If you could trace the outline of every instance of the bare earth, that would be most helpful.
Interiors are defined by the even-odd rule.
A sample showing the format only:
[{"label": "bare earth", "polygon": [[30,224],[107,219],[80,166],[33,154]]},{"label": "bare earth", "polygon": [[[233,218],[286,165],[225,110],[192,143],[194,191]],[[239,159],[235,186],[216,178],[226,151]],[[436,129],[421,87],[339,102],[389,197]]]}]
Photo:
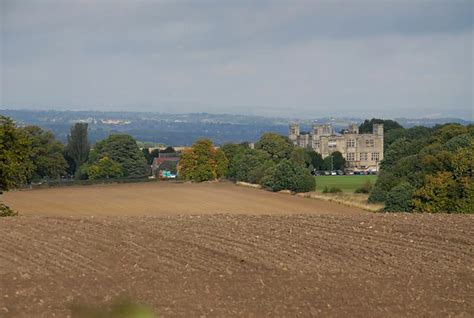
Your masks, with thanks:
[{"label": "bare earth", "polygon": [[0,317],[64,317],[70,315],[71,304],[102,304],[111,302],[115,297],[125,297],[150,306],[161,316],[272,316],[337,316],[366,317],[407,316],[472,317],[474,313],[474,217],[462,215],[391,214],[373,214],[331,203],[239,187],[229,184],[155,184],[116,185],[39,190],[8,193],[1,199],[21,212],[22,217],[0,218]]}]

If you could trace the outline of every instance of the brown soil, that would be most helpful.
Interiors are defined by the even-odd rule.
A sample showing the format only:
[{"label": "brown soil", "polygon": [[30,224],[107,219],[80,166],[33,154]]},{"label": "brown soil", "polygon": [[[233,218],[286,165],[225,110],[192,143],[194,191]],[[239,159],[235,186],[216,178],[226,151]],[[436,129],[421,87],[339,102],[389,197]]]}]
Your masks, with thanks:
[{"label": "brown soil", "polygon": [[[38,216],[30,215],[0,219],[0,317],[46,317],[70,315],[71,304],[102,304],[111,302],[116,297],[125,297],[150,306],[161,316],[273,316],[346,316],[357,317],[378,316],[451,316],[472,317],[474,313],[474,220],[472,216],[448,215],[341,213],[334,204],[284,195],[279,195],[224,185],[224,192],[231,198],[241,196],[244,214],[168,214],[153,215],[159,210],[140,210],[137,216],[124,216],[126,210],[121,208],[118,216],[105,215],[87,216],[47,216],[42,206]],[[330,213],[275,215],[251,214],[251,202],[260,202],[253,193],[279,201],[307,202],[332,209]],[[17,195],[24,199],[41,197],[41,192],[48,198],[50,192],[72,191],[72,188],[9,193],[7,202],[21,205],[11,198]],[[103,189],[108,199],[113,188],[74,188],[94,196],[95,202],[106,202],[100,198]],[[201,195],[220,199],[222,210],[229,212],[225,195],[208,194],[203,191]],[[202,186],[183,185],[191,192],[200,190]],[[202,185],[203,189],[218,189],[220,185]],[[19,210],[23,214],[32,214],[33,210]],[[268,203],[279,211],[279,203]],[[235,194],[228,193],[227,189],[235,189]],[[204,208],[193,206],[201,213]],[[216,202],[207,206],[217,208]],[[79,212],[68,210],[70,214]]]},{"label": "brown soil", "polygon": [[307,213],[355,213],[363,211],[354,208],[328,202],[322,202],[255,189],[237,186],[229,182],[192,184],[187,182],[183,184],[163,182],[147,183],[83,186],[6,192],[1,198],[5,203],[23,215],[74,216],[111,216],[197,214],[231,213],[236,214],[284,214]]}]

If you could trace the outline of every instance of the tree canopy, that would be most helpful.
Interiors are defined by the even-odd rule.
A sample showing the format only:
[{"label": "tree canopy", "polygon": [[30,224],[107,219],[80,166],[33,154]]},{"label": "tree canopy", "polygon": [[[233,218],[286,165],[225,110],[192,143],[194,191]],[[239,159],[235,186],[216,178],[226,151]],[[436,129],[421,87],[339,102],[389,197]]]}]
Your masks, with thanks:
[{"label": "tree canopy", "polygon": [[319,166],[323,159],[311,149],[295,148],[287,138],[273,133],[267,133],[262,135],[261,139],[255,144],[255,149],[251,149],[245,145],[228,144],[223,146],[222,149],[226,154],[229,159],[229,171],[228,176],[238,181],[242,181],[259,184],[272,191],[289,190],[299,192],[313,191],[315,188],[315,178],[309,173],[313,168],[313,163]]},{"label": "tree canopy", "polygon": [[226,175],[229,179],[236,179],[237,175],[237,163],[241,156],[249,147],[245,145],[229,143],[230,144],[224,144],[220,149],[223,151],[227,158],[229,163],[228,165],[228,169]]},{"label": "tree canopy", "polygon": [[296,192],[307,192],[315,190],[315,179],[304,166],[287,159],[284,159],[277,164],[275,168],[271,169],[267,175],[263,179],[263,185],[273,191],[288,190]]},{"label": "tree canopy", "polygon": [[423,128],[417,127],[408,129],[397,139],[393,141],[385,153],[384,159],[381,163],[381,171],[376,183],[369,196],[369,202],[385,202],[386,210],[438,212],[452,212],[463,213],[474,212],[474,181],[472,173],[474,166],[474,125],[464,126],[457,124],[447,124],[429,128]]},{"label": "tree canopy", "polygon": [[76,123],[71,128],[70,133],[67,138],[68,142],[65,149],[65,157],[68,162],[69,166],[69,172],[74,175],[76,169],[86,162],[88,158],[90,150],[90,144],[88,138],[88,123]]},{"label": "tree canopy", "polygon": [[359,133],[363,134],[364,133],[372,133],[373,131],[373,125],[376,124],[383,124],[384,132],[384,134],[392,129],[403,128],[398,122],[392,120],[388,120],[372,118],[371,120],[365,120],[359,127]]},{"label": "tree canopy", "polygon": [[211,140],[207,139],[200,139],[194,143],[191,149],[183,151],[180,158],[180,161],[178,165],[178,171],[179,175],[182,179],[199,182],[211,180],[223,177],[227,173],[228,161],[224,151],[220,150],[221,149],[216,150]]},{"label": "tree canopy", "polygon": [[106,157],[121,166],[124,177],[142,177],[148,174],[149,170],[147,163],[142,151],[140,151],[134,138],[128,135],[120,134],[112,134],[107,138],[99,142],[97,142],[89,157],[89,164],[97,164],[102,158]]},{"label": "tree canopy", "polygon": [[259,149],[264,151],[269,154],[271,160],[278,161],[289,157],[293,148],[293,146],[288,138],[275,133],[266,133],[261,136],[259,141],[255,145],[255,149]]},{"label": "tree canopy", "polygon": [[28,126],[21,129],[27,137],[30,143],[30,147],[29,156],[32,163],[32,172],[30,177],[34,180],[37,179],[50,178],[54,179],[65,175],[66,173],[67,163],[63,155],[64,145],[56,140],[53,134],[49,131],[45,131],[39,127],[35,126]]},{"label": "tree canopy", "polygon": [[19,186],[26,183],[32,172],[33,166],[30,157],[30,143],[25,132],[17,128],[11,119],[0,115],[0,193]]}]

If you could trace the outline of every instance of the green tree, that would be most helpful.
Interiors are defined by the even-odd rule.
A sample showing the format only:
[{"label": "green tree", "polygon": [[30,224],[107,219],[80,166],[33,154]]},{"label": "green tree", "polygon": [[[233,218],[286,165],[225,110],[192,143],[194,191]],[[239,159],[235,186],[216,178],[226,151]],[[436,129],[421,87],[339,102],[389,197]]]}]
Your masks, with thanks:
[{"label": "green tree", "polygon": [[389,191],[400,182],[400,178],[394,175],[393,171],[387,170],[382,170],[379,175],[373,188],[369,195],[368,202],[373,203],[385,202]]},{"label": "green tree", "polygon": [[327,171],[336,170],[343,170],[345,167],[346,162],[341,152],[337,151],[336,151],[331,154],[325,158],[324,157],[322,168]]},{"label": "green tree", "polygon": [[101,179],[114,178],[123,176],[123,170],[120,164],[110,159],[109,157],[105,156],[98,160],[98,162],[89,166],[87,173],[90,179]]},{"label": "green tree", "polygon": [[153,158],[152,158],[149,150],[150,149],[145,147],[141,149],[142,152],[146,160],[148,165],[151,165],[153,161]]},{"label": "green tree", "polygon": [[330,156],[326,156],[328,157],[324,158],[323,163],[321,167],[321,169],[325,171],[329,171],[334,170],[333,161],[332,157]]},{"label": "green tree", "polygon": [[460,149],[470,147],[473,136],[468,133],[464,133],[466,134],[462,134],[455,136],[449,140],[445,143],[444,147],[447,151],[454,152]]},{"label": "green tree", "polygon": [[337,151],[336,151],[331,154],[331,155],[333,158],[333,165],[335,170],[343,170],[345,167],[346,161],[343,156],[341,152]]},{"label": "green tree", "polygon": [[292,151],[290,157],[291,161],[304,167],[309,167],[310,164],[311,166],[311,158],[308,152],[305,148],[297,147],[295,147]]},{"label": "green tree", "polygon": [[[387,205],[393,205],[393,195],[398,194],[400,182],[407,182],[413,189],[413,197],[412,204],[407,208],[413,208],[417,211],[436,212],[451,212],[462,213],[474,211],[474,190],[472,174],[472,154],[474,147],[474,129],[471,125],[467,126],[456,124],[437,125],[435,128],[416,127],[405,130],[402,137],[392,142],[386,153],[381,165],[381,171],[376,183],[369,196],[369,202],[383,202]],[[390,206],[386,209],[394,210]]]},{"label": "green tree", "polygon": [[406,129],[402,128],[398,128],[390,130],[388,132],[384,132],[384,150],[387,150],[394,141],[398,139],[403,138],[406,136]]},{"label": "green tree", "polygon": [[392,143],[389,148],[385,151],[384,156],[384,158],[381,163],[381,167],[384,168],[389,167],[395,164],[397,160],[401,159],[403,157],[408,155],[413,154],[410,149],[410,142],[408,141],[404,138],[400,138]]},{"label": "green tree", "polygon": [[453,177],[456,183],[457,191],[457,197],[454,203],[456,212],[467,213],[474,213],[474,178],[473,174],[474,168],[474,140],[471,140],[470,146],[465,148],[460,148],[454,155],[452,159]]},{"label": "green tree", "polygon": [[66,174],[67,163],[63,155],[64,147],[60,142],[56,140],[53,134],[49,131],[45,131],[39,127],[35,126],[27,126],[22,129],[26,135],[30,142],[30,160],[33,164],[32,171],[32,179],[57,178]]},{"label": "green tree", "polygon": [[268,160],[266,160],[262,162],[258,162],[258,165],[256,166],[248,172],[248,178],[247,182],[257,184],[264,184],[262,183],[265,177],[270,174],[273,174],[273,172],[276,167],[276,163],[272,160],[266,159]]},{"label": "green tree", "polygon": [[440,126],[435,132],[433,138],[436,141],[440,143],[445,143],[454,137],[464,134],[468,133],[468,127],[460,125],[461,124],[447,124]]},{"label": "green tree", "polygon": [[277,162],[283,159],[289,159],[293,146],[291,142],[288,138],[275,133],[264,133],[261,137],[259,141],[255,145],[255,149],[263,150],[271,157],[269,158]]},{"label": "green tree", "polygon": [[221,178],[225,176],[227,173],[229,164],[229,160],[228,160],[224,151],[220,149],[217,149],[214,156],[216,165],[216,174],[217,178]]},{"label": "green tree", "polygon": [[307,153],[310,158],[311,165],[312,165],[314,169],[319,170],[323,170],[323,159],[320,153],[315,152],[312,148],[306,148],[306,151]]},{"label": "green tree", "polygon": [[4,191],[17,187],[26,183],[32,172],[33,165],[30,159],[30,143],[24,131],[17,129],[15,125],[11,119],[0,115],[0,194]]},{"label": "green tree", "polygon": [[269,174],[262,179],[263,186],[273,191],[288,190],[296,192],[303,192],[314,191],[315,187],[315,179],[304,167],[289,160],[284,159],[273,168],[268,170]]},{"label": "green tree", "polygon": [[269,156],[267,152],[261,150],[251,149],[247,149],[242,153],[237,154],[235,158],[236,180],[239,181],[243,181],[253,183],[258,179],[256,176],[257,174],[255,170],[260,169],[263,164],[268,160],[270,160]]},{"label": "green tree", "polygon": [[413,187],[410,183],[406,182],[402,182],[391,189],[388,193],[386,198],[384,211],[389,212],[410,212],[413,208],[412,203],[412,199],[414,191]]},{"label": "green tree", "polygon": [[237,162],[237,159],[244,153],[246,149],[250,149],[244,145],[240,144],[234,144],[230,143],[228,144],[224,144],[220,149],[225,153],[226,157],[228,160],[228,169],[226,175],[227,178],[234,179],[236,178],[237,170],[236,166]]},{"label": "green tree", "polygon": [[144,154],[139,148],[134,138],[128,135],[122,134],[112,134],[107,138],[99,142],[97,142],[90,154],[89,163],[92,164],[96,163],[102,158],[107,157],[121,166],[123,170],[123,177],[143,177],[149,173],[149,167],[147,164]]},{"label": "green tree", "polygon": [[372,118],[371,120],[365,120],[359,127],[359,133],[372,133],[373,131],[373,125],[376,124],[383,124],[384,126],[384,134],[392,129],[403,128],[398,122],[392,120],[388,120]]},{"label": "green tree", "polygon": [[70,130],[70,135],[67,136],[68,141],[67,145],[65,149],[65,156],[68,161],[69,167],[69,172],[74,175],[76,169],[86,162],[88,158],[90,150],[90,144],[88,138],[88,123],[76,123]]}]

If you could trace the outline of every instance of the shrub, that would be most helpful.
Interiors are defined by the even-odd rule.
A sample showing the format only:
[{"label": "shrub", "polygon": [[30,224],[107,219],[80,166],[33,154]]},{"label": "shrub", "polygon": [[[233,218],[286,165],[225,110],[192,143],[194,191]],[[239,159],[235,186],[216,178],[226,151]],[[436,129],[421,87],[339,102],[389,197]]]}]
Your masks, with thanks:
[{"label": "shrub", "polygon": [[393,188],[388,192],[386,201],[384,211],[389,212],[410,212],[413,208],[412,204],[412,200],[414,189],[408,182],[403,182]]},{"label": "shrub", "polygon": [[367,194],[371,191],[373,186],[370,180],[367,180],[364,184],[357,188],[354,192],[357,193],[362,193]]},{"label": "shrub", "polygon": [[385,202],[388,192],[395,186],[396,186],[400,179],[396,177],[393,173],[386,171],[382,171],[376,181],[375,185],[370,193],[368,200],[369,203]]},{"label": "shrub", "polygon": [[294,190],[296,192],[307,192],[314,191],[316,186],[315,178],[310,174],[306,172],[308,171],[305,168],[305,173],[300,174],[298,179],[297,177],[296,182],[296,186]]},{"label": "shrub", "polygon": [[262,185],[267,188],[273,191],[290,190],[296,192],[305,192],[314,191],[315,187],[315,181],[306,168],[285,159],[274,167],[270,166],[267,170],[267,174],[262,179]]},{"label": "shrub", "polygon": [[339,187],[333,186],[329,188],[329,193],[341,193],[342,191]]},{"label": "shrub", "polygon": [[330,186],[332,187],[325,186],[322,191],[322,193],[342,193],[342,191],[339,187],[335,186]]},{"label": "shrub", "polygon": [[14,210],[2,203],[0,203],[0,217],[17,216],[18,214],[18,212]]}]

